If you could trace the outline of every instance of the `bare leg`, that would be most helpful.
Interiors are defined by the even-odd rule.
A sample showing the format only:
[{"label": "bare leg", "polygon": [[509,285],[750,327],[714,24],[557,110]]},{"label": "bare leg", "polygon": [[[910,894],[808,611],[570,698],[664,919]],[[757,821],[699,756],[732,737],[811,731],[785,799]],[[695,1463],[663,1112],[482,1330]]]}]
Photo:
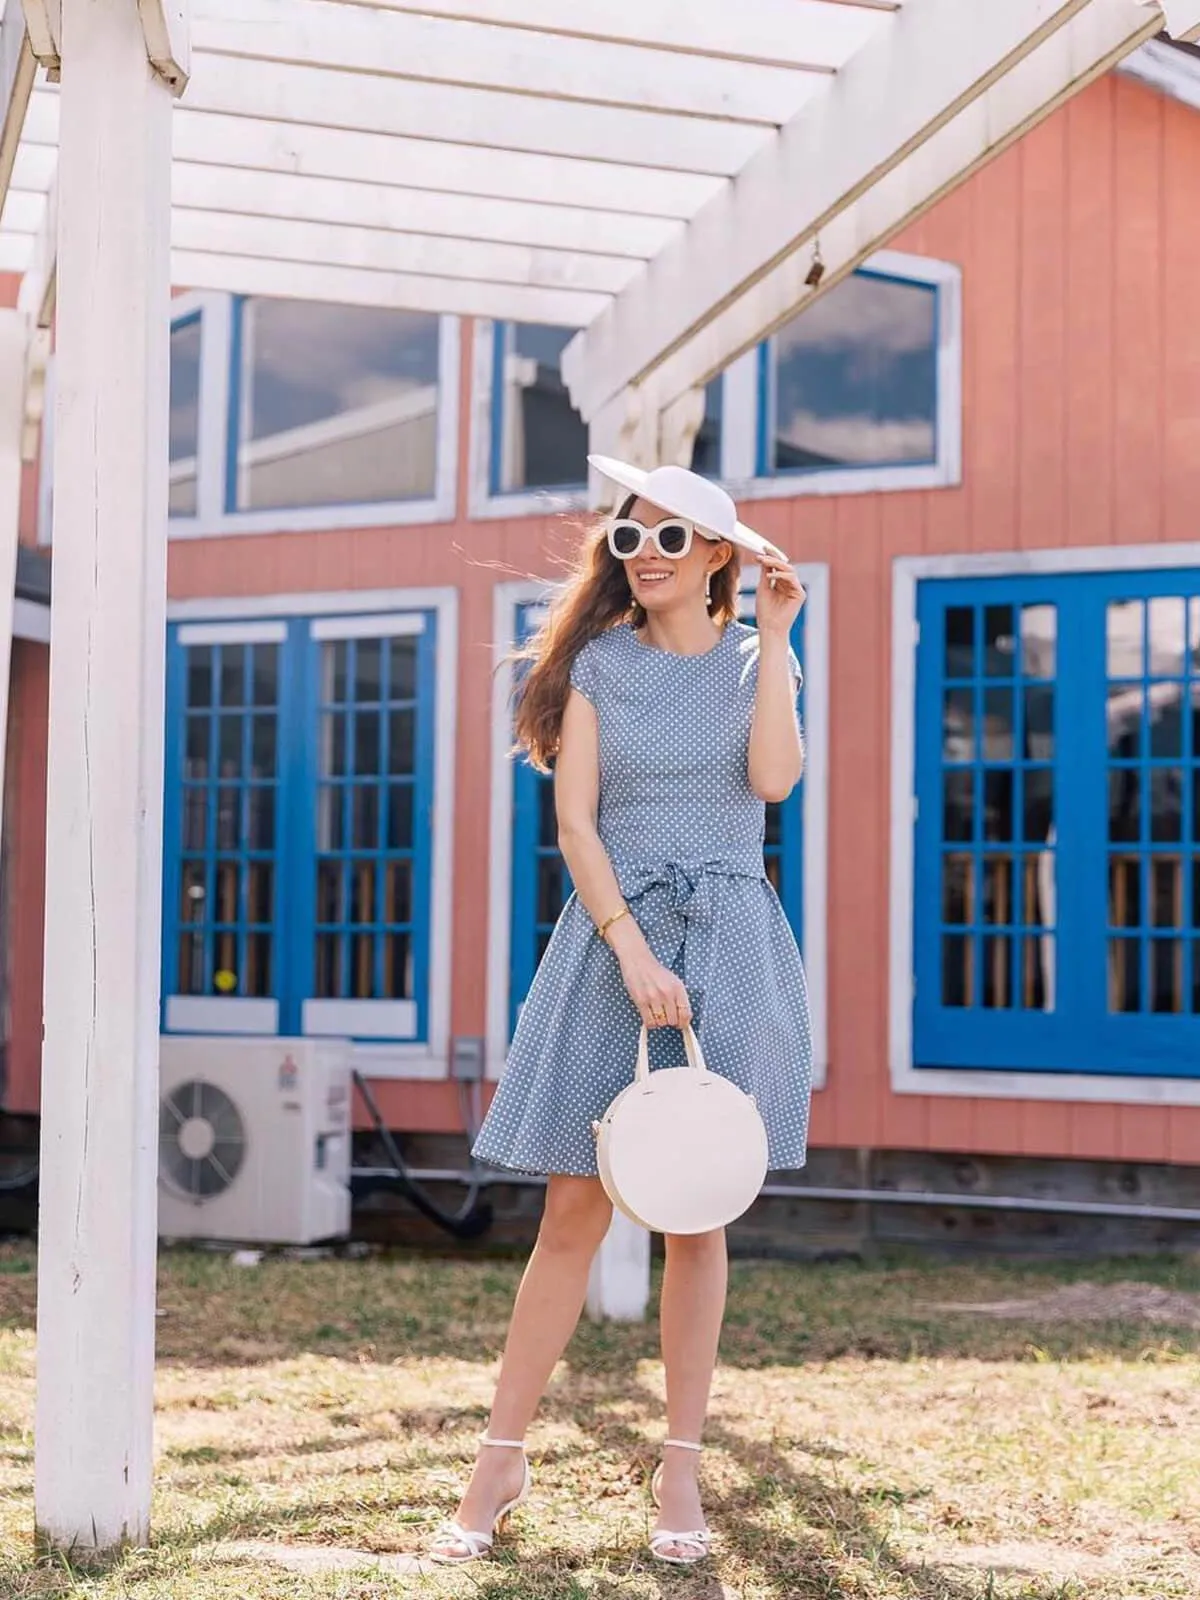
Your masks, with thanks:
[{"label": "bare leg", "polygon": [[[555,1366],[574,1331],[584,1303],[591,1263],[611,1221],[611,1205],[598,1179],[551,1174],[539,1234],[516,1296],[488,1429],[490,1437],[511,1440],[523,1439]],[[464,1529],[490,1531],[497,1508],[519,1491],[523,1473],[519,1451],[481,1448],[469,1486],[455,1516]],[[441,1548],[457,1553],[452,1541]]]},{"label": "bare leg", "polygon": [[[668,1437],[700,1443],[724,1313],[727,1284],[727,1259],[724,1229],[698,1235],[669,1235],[666,1239],[666,1261],[661,1300],[661,1335],[667,1387]],[[697,1479],[700,1456],[694,1451],[665,1448],[661,1488],[661,1510],[657,1526],[677,1530],[690,1530],[705,1526]],[[689,1554],[685,1546],[667,1546],[666,1554]]]}]

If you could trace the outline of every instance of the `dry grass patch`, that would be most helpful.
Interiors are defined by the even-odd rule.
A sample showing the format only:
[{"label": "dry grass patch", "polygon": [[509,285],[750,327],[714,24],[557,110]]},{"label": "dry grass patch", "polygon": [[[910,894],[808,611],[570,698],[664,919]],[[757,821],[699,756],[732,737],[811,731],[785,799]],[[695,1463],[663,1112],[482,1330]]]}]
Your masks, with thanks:
[{"label": "dry grass patch", "polygon": [[[530,1438],[537,1478],[533,1500],[495,1562],[459,1571],[407,1571],[437,1519],[450,1510],[483,1419],[519,1265],[398,1259],[266,1263],[245,1271],[219,1256],[173,1252],[162,1259],[156,1504],[153,1543],[95,1578],[32,1559],[33,1273],[28,1249],[0,1249],[0,1594],[7,1600],[277,1600],[375,1600],[412,1593],[483,1600],[570,1600],[684,1596],[773,1600],[1193,1600],[1200,1588],[1200,1348],[1193,1314],[1200,1301],[1200,1266],[1166,1261],[1059,1270],[896,1263],[867,1268],[737,1265],[705,1459],[706,1504],[720,1538],[710,1571],[687,1573],[656,1567],[641,1551],[651,1523],[643,1482],[664,1428],[656,1327],[581,1327]],[[1027,1311],[986,1316],[973,1308],[1020,1303]]]}]

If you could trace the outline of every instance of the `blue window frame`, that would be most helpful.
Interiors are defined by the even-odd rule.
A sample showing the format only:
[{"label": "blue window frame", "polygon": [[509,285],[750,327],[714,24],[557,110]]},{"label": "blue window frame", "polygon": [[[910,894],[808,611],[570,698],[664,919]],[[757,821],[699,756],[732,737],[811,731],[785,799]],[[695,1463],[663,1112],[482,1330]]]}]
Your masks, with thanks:
[{"label": "blue window frame", "polygon": [[914,940],[914,1065],[1200,1077],[1200,571],[1178,571],[923,581],[918,590]]},{"label": "blue window frame", "polygon": [[[238,1001],[273,1001],[276,1031],[286,1034],[336,1034],[360,1039],[418,1041],[428,1038],[429,936],[434,750],[435,613],[421,611],[396,617],[250,624],[238,640],[239,624],[169,629],[164,852],[164,1029],[178,1016],[202,1017],[195,1027],[177,1023],[176,1031],[240,1031]],[[178,1001],[219,1002],[189,1010]]]},{"label": "blue window frame", "polygon": [[[510,1031],[515,1027],[517,1016],[559,914],[574,887],[558,849],[552,776],[539,773],[525,761],[517,761],[513,768],[512,897],[510,940]],[[798,941],[802,946],[804,873],[803,854],[803,782],[784,803],[767,806],[764,851],[765,869],[781,900]],[[536,628],[540,608],[532,603],[518,608],[516,627],[517,642],[525,641]],[[804,663],[804,611],[792,631],[792,644],[799,660]],[[752,598],[743,595],[743,611],[752,610]],[[804,689],[799,702],[802,719],[804,711]]]},{"label": "blue window frame", "polygon": [[939,288],[936,284],[860,268],[759,346],[758,371],[759,396],[756,474],[761,477],[826,472],[831,469],[931,465],[939,459],[938,398]]}]

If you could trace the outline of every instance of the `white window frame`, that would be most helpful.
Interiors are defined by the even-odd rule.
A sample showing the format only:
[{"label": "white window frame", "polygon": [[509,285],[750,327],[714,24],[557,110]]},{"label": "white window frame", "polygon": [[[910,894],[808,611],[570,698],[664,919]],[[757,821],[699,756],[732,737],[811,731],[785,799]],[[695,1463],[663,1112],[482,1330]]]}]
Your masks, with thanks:
[{"label": "white window frame", "polygon": [[241,618],[339,618],[367,615],[377,624],[381,615],[432,609],[436,615],[435,717],[430,906],[428,1041],[416,1043],[354,1044],[352,1064],[371,1080],[445,1080],[449,1075],[453,897],[453,859],[458,659],[458,591],[450,587],[417,587],[386,590],[338,591],[168,601],[167,620],[210,625]]},{"label": "white window frame", "polygon": [[1200,1082],[1169,1078],[915,1067],[913,1060],[913,968],[915,773],[915,692],[918,643],[917,588],[922,579],[1142,571],[1200,565],[1200,542],[1163,545],[1057,549],[969,556],[897,557],[892,568],[892,663],[888,1025],[890,1083],[895,1094],[1084,1103],[1149,1104],[1167,1106],[1200,1105]]},{"label": "white window frame", "polygon": [[[460,383],[460,319],[445,314],[439,318],[438,384],[435,491],[432,497],[396,501],[230,511],[225,508],[229,415],[232,390],[233,296],[222,292],[209,291],[180,294],[171,300],[171,325],[199,313],[201,321],[200,388],[198,434],[197,515],[169,517],[167,534],[171,540],[452,522],[456,516]],[[39,485],[38,542],[51,544],[51,497],[54,445],[53,359],[48,370]]]},{"label": "white window frame", "polygon": [[933,463],[848,466],[819,471],[758,475],[758,435],[769,419],[761,414],[762,401],[759,393],[758,346],[731,365],[727,377],[723,466],[727,486],[737,499],[747,500],[931,489],[958,485],[962,479],[962,270],[957,264],[902,252],[883,250],[864,261],[862,270],[937,288],[937,407],[936,426],[937,458]]},{"label": "white window frame", "polygon": [[[827,868],[829,743],[829,568],[827,563],[794,563],[793,568],[808,592],[805,611],[805,717],[806,765],[803,794],[804,890],[802,943],[810,1006],[814,1091],[825,1087],[828,1074]],[[502,1075],[509,1047],[513,839],[514,824],[511,705],[515,665],[508,658],[515,635],[519,607],[546,599],[554,585],[523,580],[497,584],[493,596],[494,658],[491,733],[491,769],[485,1079],[495,1081]],[[754,568],[743,568],[743,581],[753,578]]]}]

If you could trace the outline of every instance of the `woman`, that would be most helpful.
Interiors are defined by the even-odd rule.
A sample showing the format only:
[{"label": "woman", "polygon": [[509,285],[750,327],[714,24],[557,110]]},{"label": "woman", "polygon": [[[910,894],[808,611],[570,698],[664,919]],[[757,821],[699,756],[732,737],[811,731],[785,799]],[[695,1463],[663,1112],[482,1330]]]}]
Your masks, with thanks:
[{"label": "woman", "polygon": [[[559,846],[576,889],[560,917],[520,1015],[504,1077],[473,1149],[478,1159],[548,1177],[539,1237],[517,1295],[487,1435],[455,1520],[437,1530],[432,1555],[442,1561],[474,1560],[490,1549],[495,1528],[529,1491],[524,1434],[582,1310],[592,1258],[610,1223],[611,1207],[598,1178],[592,1124],[631,1080],[640,1028],[650,1029],[651,1068],[683,1065],[681,1026],[694,1022],[708,1065],[754,1095],[768,1131],[771,1169],[798,1168],[805,1163],[811,1056],[805,983],[798,950],[763,864],[764,802],[784,800],[801,776],[803,751],[795,704],[801,673],[788,639],[805,597],[784,556],[737,521],[732,501],[718,486],[680,467],[661,467],[648,474],[600,456],[590,463],[627,493],[621,511],[586,539],[578,566],[532,645],[516,717],[517,742],[542,771],[553,765]],[[651,1486],[661,1514],[650,1548],[660,1559],[688,1565],[709,1554],[698,1488],[698,1453],[724,1309],[727,1271],[724,1231],[666,1238],[661,1311],[669,1435]],[[752,553],[766,573],[758,589],[756,630],[737,621],[740,552]]]}]

